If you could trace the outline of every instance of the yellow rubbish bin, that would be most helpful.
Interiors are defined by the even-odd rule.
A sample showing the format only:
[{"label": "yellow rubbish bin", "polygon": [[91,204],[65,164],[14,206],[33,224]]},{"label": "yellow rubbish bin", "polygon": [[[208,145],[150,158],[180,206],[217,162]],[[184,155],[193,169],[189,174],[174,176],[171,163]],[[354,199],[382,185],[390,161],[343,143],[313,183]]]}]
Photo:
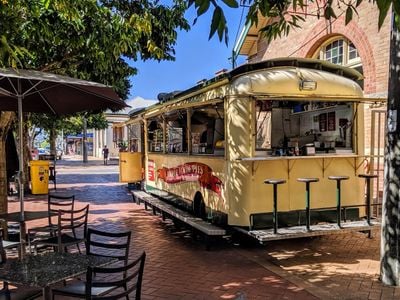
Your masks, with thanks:
[{"label": "yellow rubbish bin", "polygon": [[49,161],[43,161],[40,160],[36,161],[30,161],[30,166],[31,188],[31,193],[34,194],[48,194],[49,171]]}]

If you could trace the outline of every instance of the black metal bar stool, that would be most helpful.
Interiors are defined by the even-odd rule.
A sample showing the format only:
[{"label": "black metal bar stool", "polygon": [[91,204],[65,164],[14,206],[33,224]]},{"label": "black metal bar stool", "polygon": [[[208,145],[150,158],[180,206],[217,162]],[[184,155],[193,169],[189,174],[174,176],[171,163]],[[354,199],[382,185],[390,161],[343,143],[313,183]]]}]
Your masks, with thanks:
[{"label": "black metal bar stool", "polygon": [[298,181],[306,183],[306,227],[309,232],[310,230],[310,197],[310,183],[314,182],[318,182],[320,180],[317,178],[297,178]]},{"label": "black metal bar stool", "polygon": [[286,180],[282,179],[267,179],[263,182],[266,184],[272,184],[273,186],[273,218],[274,234],[277,234],[278,224],[278,218],[277,199],[277,186],[280,184],[286,183]]},{"label": "black metal bar stool", "polygon": [[366,204],[367,222],[370,226],[371,224],[371,208],[370,210],[371,200],[370,190],[371,184],[371,179],[379,177],[377,176],[379,175],[371,174],[359,174],[358,177],[363,178],[365,178],[366,182],[366,189],[367,187],[366,196]]},{"label": "black metal bar stool", "polygon": [[331,180],[335,180],[337,184],[336,192],[337,210],[337,222],[339,227],[341,227],[341,181],[344,180],[348,180],[349,178],[349,176],[329,176],[328,179]]}]

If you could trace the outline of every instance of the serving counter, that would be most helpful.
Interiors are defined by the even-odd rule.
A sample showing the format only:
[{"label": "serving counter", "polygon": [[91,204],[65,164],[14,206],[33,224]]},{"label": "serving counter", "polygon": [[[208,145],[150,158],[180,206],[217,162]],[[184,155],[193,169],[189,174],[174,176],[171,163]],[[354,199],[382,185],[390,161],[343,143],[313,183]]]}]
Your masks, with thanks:
[{"label": "serving counter", "polygon": [[[366,157],[354,154],[325,155],[305,156],[276,156],[254,157],[243,157],[231,162],[231,170],[239,170],[230,175],[230,188],[233,192],[227,197],[239,198],[231,207],[237,217],[238,224],[243,224],[247,216],[261,212],[266,213],[273,212],[273,198],[272,187],[263,183],[266,178],[285,179],[286,183],[279,186],[278,211],[283,212],[305,210],[305,184],[298,181],[298,178],[310,177],[320,179],[311,185],[311,209],[335,207],[336,203],[336,182],[328,179],[329,176],[346,176],[350,178],[342,183],[342,205],[364,205],[364,180],[359,178],[358,174],[365,173]],[[360,208],[357,213],[361,216],[365,214],[364,209]],[[243,183],[239,186],[237,182]]]}]

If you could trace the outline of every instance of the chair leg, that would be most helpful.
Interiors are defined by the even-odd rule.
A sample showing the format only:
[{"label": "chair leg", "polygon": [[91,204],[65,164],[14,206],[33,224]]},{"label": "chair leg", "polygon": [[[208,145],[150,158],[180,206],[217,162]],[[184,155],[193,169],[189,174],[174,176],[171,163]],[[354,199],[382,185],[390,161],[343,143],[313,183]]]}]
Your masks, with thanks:
[{"label": "chair leg", "polygon": [[79,254],[83,254],[82,253],[78,242],[77,246]]},{"label": "chair leg", "polygon": [[32,254],[31,239],[29,232],[27,236],[28,244],[29,253]]}]

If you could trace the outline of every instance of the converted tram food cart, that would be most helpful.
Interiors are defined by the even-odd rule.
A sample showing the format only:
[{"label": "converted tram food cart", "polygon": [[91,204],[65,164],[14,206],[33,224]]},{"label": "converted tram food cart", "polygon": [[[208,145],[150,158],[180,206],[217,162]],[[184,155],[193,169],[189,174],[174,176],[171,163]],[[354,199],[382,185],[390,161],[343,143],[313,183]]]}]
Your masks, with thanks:
[{"label": "converted tram food cart", "polygon": [[197,216],[223,226],[227,225],[253,232],[273,228],[273,195],[271,186],[263,183],[266,178],[281,178],[287,182],[279,186],[278,207],[280,228],[305,225],[305,185],[297,180],[301,177],[316,177],[320,181],[311,185],[311,224],[336,222],[337,218],[335,181],[328,180],[328,176],[349,176],[348,180],[342,182],[341,196],[343,209],[342,216],[347,222],[341,227],[364,229],[373,224],[360,223],[366,215],[364,179],[357,176],[365,172],[363,106],[380,99],[366,99],[356,81],[361,76],[357,71],[314,59],[298,59],[290,58],[272,60],[254,64],[247,64],[179,93],[164,94],[159,104],[133,114],[128,124],[143,128],[143,138],[140,143],[145,166],[145,190],[150,193],[167,192],[178,200],[178,204],[193,212]]}]

